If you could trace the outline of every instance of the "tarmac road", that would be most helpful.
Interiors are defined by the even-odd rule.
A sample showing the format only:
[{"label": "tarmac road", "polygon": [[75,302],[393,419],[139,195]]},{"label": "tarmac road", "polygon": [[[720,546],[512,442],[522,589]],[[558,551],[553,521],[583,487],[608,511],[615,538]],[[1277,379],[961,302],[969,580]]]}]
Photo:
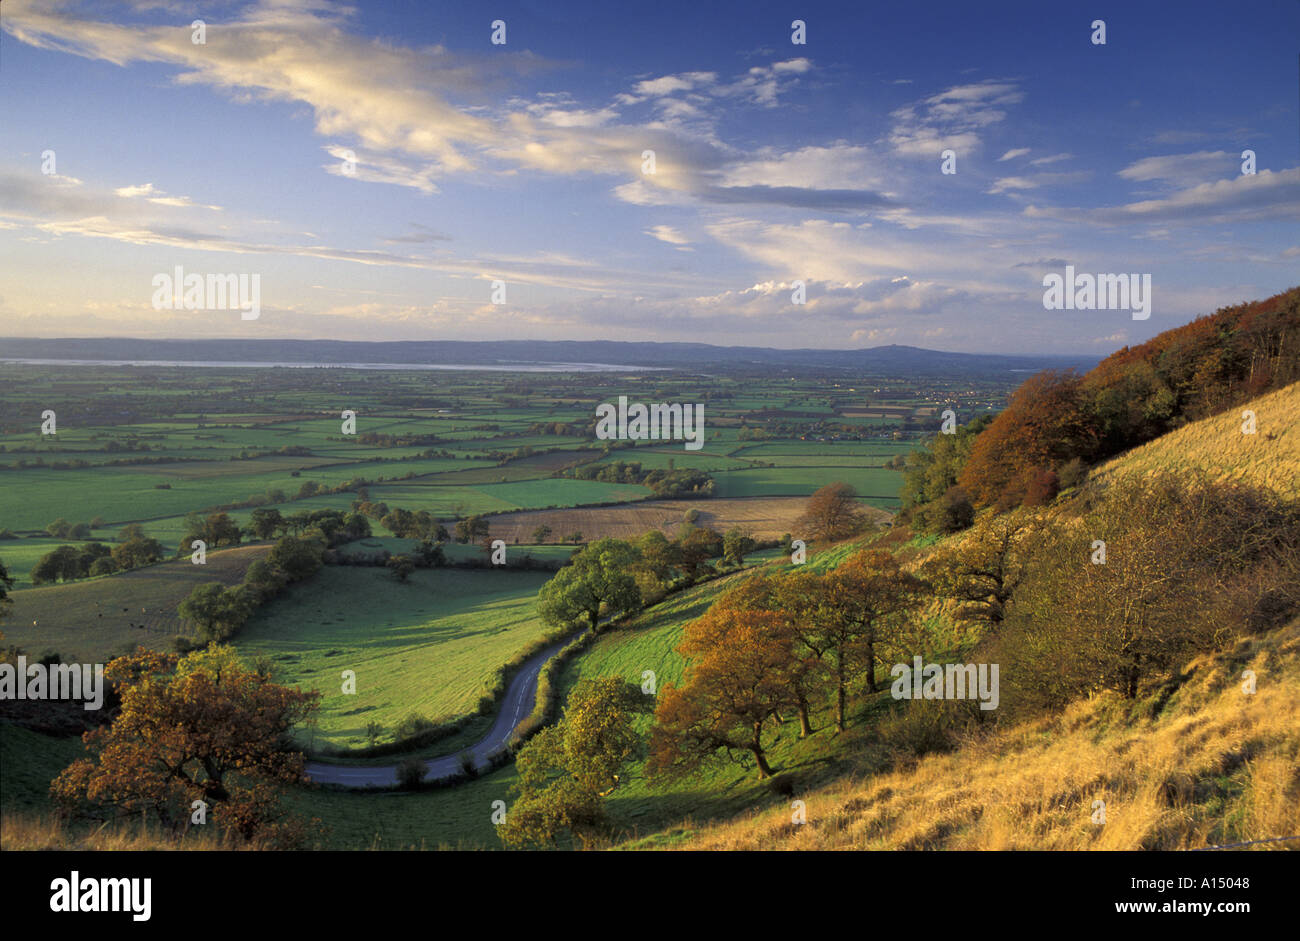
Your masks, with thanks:
[{"label": "tarmac road", "polygon": [[[531,713],[535,703],[538,679],[542,666],[561,649],[576,639],[576,635],[545,648],[525,662],[508,686],[495,722],[485,737],[462,751],[426,761],[428,773],[425,781],[433,781],[462,773],[462,754],[472,754],[476,768],[483,770],[489,767],[491,755],[505,748],[512,734],[521,721]],[[306,774],[313,782],[357,788],[393,786],[397,783],[396,764],[376,766],[339,765],[320,761],[306,763]]]}]

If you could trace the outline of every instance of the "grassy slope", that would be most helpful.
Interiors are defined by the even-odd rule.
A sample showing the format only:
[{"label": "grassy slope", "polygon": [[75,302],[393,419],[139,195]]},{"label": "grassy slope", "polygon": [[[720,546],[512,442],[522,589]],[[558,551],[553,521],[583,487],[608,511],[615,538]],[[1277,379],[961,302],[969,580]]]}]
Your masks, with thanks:
[{"label": "grassy slope", "polygon": [[[677,651],[686,623],[702,615],[722,591],[746,575],[740,574],[701,585],[676,595],[600,638],[584,655],[568,664],[560,680],[562,697],[581,679],[617,675],[641,687],[645,670],[654,672],[657,686],[681,682],[685,662]],[[664,786],[650,784],[644,776],[644,762],[638,761],[629,768],[623,785],[606,799],[606,810],[624,838],[658,830],[684,817],[699,821],[724,819],[758,804],[780,802],[769,783],[758,781],[754,769],[723,761],[707,769],[697,778]],[[825,715],[813,715],[814,734],[804,740],[797,739],[797,723],[789,721],[765,738],[771,764],[780,777],[796,780],[805,786],[833,778],[845,768],[839,757],[848,743],[856,740],[864,725],[861,711],[846,736],[836,739]],[[863,711],[871,714],[879,705],[869,702]],[[772,565],[788,568],[784,555]],[[648,716],[640,721],[647,730],[651,721]]]},{"label": "grassy slope", "polygon": [[[1159,710],[1156,699],[1136,703],[1131,712],[1112,693],[1077,702],[1062,714],[1021,725],[948,754],[927,755],[912,765],[869,778],[849,777],[806,794],[807,825],[794,827],[784,806],[712,827],[674,827],[646,845],[677,845],[692,849],[1181,849],[1295,835],[1300,831],[1300,622],[1240,643],[1233,650],[1199,658],[1188,666],[1192,675]],[[1241,673],[1249,667],[1259,676],[1257,692],[1249,696],[1241,690]],[[1094,800],[1105,800],[1106,824],[1093,824]]]},{"label": "grassy slope", "polygon": [[[1300,834],[1300,620],[1268,635],[1240,640],[1233,649],[1197,658],[1184,673],[1188,678],[1160,708],[1155,700],[1139,701],[1131,710],[1109,693],[1073,704],[1063,715],[1021,725],[948,754],[931,755],[884,773],[876,773],[886,756],[867,733],[858,772],[797,795],[807,803],[808,825],[792,826],[788,802],[773,801],[744,818],[697,828],[689,819],[631,846],[678,846],[691,849],[830,848],[879,849],[1176,849]],[[1245,479],[1295,494],[1300,446],[1294,415],[1300,406],[1299,383],[1261,397],[1230,413],[1189,425],[1111,461],[1096,472],[1102,478],[1167,469],[1205,469],[1218,479]],[[1248,407],[1257,413],[1257,436],[1240,434],[1241,413]],[[1257,694],[1245,695],[1240,688],[1242,670],[1250,668],[1259,676]],[[1107,825],[1092,824],[1093,800],[1106,800]],[[843,553],[835,549],[808,561],[814,569],[839,560]]]},{"label": "grassy slope", "polygon": [[[278,669],[278,682],[324,692],[314,744],[364,745],[366,723],[376,721],[389,730],[412,711],[435,720],[474,711],[496,669],[547,631],[535,614],[536,594],[550,574],[545,572],[441,569],[414,571],[406,583],[398,583],[386,568],[330,566],[258,611],[234,640],[242,655],[270,655]],[[341,672],[356,671],[356,694],[341,693]]]},{"label": "grassy slope", "polygon": [[[1155,470],[1203,470],[1215,479],[1248,481],[1296,497],[1300,492],[1300,382],[1288,386],[1221,414],[1192,423],[1141,446],[1101,466],[1095,473],[1101,479],[1129,475],[1144,475]],[[1254,435],[1242,434],[1242,413],[1248,409],[1255,411],[1257,429]]]}]

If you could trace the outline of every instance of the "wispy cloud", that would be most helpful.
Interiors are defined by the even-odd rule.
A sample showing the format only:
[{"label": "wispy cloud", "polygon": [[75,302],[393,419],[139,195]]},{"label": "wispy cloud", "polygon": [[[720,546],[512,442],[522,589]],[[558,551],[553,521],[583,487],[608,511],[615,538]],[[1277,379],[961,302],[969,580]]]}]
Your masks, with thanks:
[{"label": "wispy cloud", "polygon": [[1013,81],[990,81],[954,86],[942,92],[893,111],[894,124],[888,138],[896,152],[909,156],[936,157],[943,149],[953,149],[960,153],[971,153],[981,146],[981,132],[1007,118],[1006,108],[1024,101],[1024,94]]}]

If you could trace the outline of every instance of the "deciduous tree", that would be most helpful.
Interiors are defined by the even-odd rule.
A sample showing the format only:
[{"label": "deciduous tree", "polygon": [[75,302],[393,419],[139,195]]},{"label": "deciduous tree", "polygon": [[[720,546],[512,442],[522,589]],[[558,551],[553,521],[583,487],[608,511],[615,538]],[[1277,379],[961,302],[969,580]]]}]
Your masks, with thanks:
[{"label": "deciduous tree", "polygon": [[761,780],[773,773],[766,756],[765,727],[768,721],[797,706],[788,680],[794,658],[792,637],[778,612],[740,609],[715,604],[705,615],[687,625],[678,650],[690,661],[683,686],[667,684],[661,689],[651,737],[648,773],[655,779],[666,780],[698,773],[703,767],[725,755],[735,761],[738,755],[752,757]]},{"label": "deciduous tree", "polygon": [[506,824],[498,831],[508,846],[552,843],[567,831],[587,843],[604,832],[606,820],[600,801],[618,786],[626,763],[643,752],[643,741],[635,726],[636,716],[649,710],[647,697],[637,688],[619,677],[580,680],[571,692],[561,722],[533,737],[516,758],[519,780],[514,789],[518,798],[508,812]]},{"label": "deciduous tree", "polygon": [[575,554],[569,563],[542,587],[539,593],[538,611],[547,625],[572,626],[583,624],[596,633],[602,612],[612,616],[636,610],[643,601],[632,571],[641,559],[633,546],[621,540],[607,538],[591,543]]},{"label": "deciduous tree", "polygon": [[819,626],[831,664],[836,698],[836,729],[843,732],[847,725],[846,700],[850,680],[860,672],[870,692],[876,692],[875,668],[887,665],[885,652],[891,648],[895,635],[886,632],[892,627],[901,632],[900,619],[921,603],[925,586],[919,578],[903,570],[894,555],[881,550],[861,550],[825,576],[825,597],[820,606]]},{"label": "deciduous tree", "polygon": [[232,649],[215,645],[182,658],[142,650],[109,662],[104,675],[121,696],[121,708],[111,724],[82,736],[90,756],[77,760],[52,782],[51,794],[67,808],[87,805],[129,813],[152,812],[166,825],[177,826],[189,817],[193,800],[204,800],[212,809],[212,821],[246,838],[290,839],[299,834],[277,804],[279,787],[303,781],[303,754],[289,745],[292,729],[312,715],[321,694],[277,686],[267,675],[243,667]]},{"label": "deciduous tree", "polygon": [[811,496],[804,513],[798,522],[803,531],[815,538],[830,541],[846,538],[863,530],[868,524],[864,511],[856,498],[856,492],[851,485],[841,482],[835,482],[822,487]]}]

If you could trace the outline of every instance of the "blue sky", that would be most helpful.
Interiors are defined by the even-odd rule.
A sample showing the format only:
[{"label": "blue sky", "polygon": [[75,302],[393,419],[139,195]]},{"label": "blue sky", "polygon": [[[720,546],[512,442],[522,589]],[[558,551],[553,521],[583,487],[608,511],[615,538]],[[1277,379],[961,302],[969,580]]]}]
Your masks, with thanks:
[{"label": "blue sky", "polygon": [[[898,343],[950,350],[1103,354],[1228,304],[1266,296],[1300,282],[1300,3],[632,3],[228,2],[5,0],[0,18],[0,335],[378,339],[624,339],[844,349]],[[188,272],[259,274],[262,315],[252,322],[231,311],[154,310],[152,277],[180,265]],[[1042,278],[1069,265],[1082,272],[1152,274],[1152,312],[1044,310]],[[506,21],[506,44],[491,44],[492,20]],[[1242,174],[1244,149],[1256,151],[1257,174]],[[940,173],[944,149],[956,153],[956,174]],[[490,303],[494,280],[506,282],[506,304]],[[793,20],[806,22],[806,44],[791,43]],[[1106,45],[1091,42],[1095,19],[1106,21]],[[206,43],[192,42],[195,17],[206,22]],[[790,302],[794,281],[804,281],[807,303]],[[655,174],[643,173],[643,151],[655,151]],[[44,152],[54,151],[56,173],[42,173]]]}]

